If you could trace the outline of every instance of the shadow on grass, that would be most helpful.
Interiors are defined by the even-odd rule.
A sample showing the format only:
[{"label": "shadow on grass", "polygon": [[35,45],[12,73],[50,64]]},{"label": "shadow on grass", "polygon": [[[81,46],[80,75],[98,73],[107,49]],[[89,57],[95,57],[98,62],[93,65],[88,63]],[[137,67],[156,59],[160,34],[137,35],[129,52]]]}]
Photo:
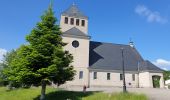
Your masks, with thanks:
[{"label": "shadow on grass", "polygon": [[[99,92],[100,91],[92,92],[85,92],[87,93],[72,91],[67,91],[61,90],[59,91],[51,92],[47,94],[46,95],[46,100],[81,100],[82,97],[86,97],[94,94],[95,93]],[[40,96],[39,96],[35,98],[33,99],[35,100],[39,100]]]}]

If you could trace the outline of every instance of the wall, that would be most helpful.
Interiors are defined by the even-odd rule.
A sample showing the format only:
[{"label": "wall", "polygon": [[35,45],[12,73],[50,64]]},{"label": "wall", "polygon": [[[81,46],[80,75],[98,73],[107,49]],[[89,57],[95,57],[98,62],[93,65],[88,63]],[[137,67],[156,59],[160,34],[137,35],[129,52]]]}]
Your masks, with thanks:
[{"label": "wall", "polygon": [[[111,86],[122,87],[123,85],[123,80],[120,80],[120,73],[112,72],[109,72],[110,73],[111,73],[110,76],[111,79],[109,80],[107,80],[107,74],[108,72],[101,72],[97,72],[97,79],[93,79],[93,75],[94,71],[91,71],[90,74],[90,86]],[[132,75],[131,73],[127,73],[125,74],[126,82],[126,86],[129,87],[136,87],[138,86],[137,82],[138,84],[138,76],[139,75],[135,74],[135,81],[132,80]],[[131,83],[131,85],[128,84]]]},{"label": "wall", "polygon": [[150,81],[151,87],[153,87],[153,83],[152,76],[155,76],[156,75],[161,77],[159,83],[160,81],[160,88],[164,88],[164,84],[163,73],[150,73]]},{"label": "wall", "polygon": [[[89,40],[87,39],[83,39],[68,37],[63,37],[63,42],[68,43],[64,48],[64,50],[66,50],[70,52],[73,56],[74,57],[72,65],[73,65],[75,70],[76,70],[76,74],[74,80],[70,82],[67,82],[67,85],[86,85],[88,84],[89,70],[88,72],[89,62]],[[78,48],[74,48],[72,45],[72,41],[73,41],[75,40],[79,41],[79,46]],[[83,71],[83,79],[79,79],[79,71]]]},{"label": "wall", "polygon": [[160,88],[163,88],[164,86],[163,73],[157,73],[145,72],[141,72],[139,75],[139,81],[140,87],[144,87],[153,88],[153,83],[152,76],[157,75],[161,77],[160,80]]},{"label": "wall", "polygon": [[[72,18],[74,17],[68,17],[68,24],[66,24],[64,23],[65,17],[66,16],[61,16],[60,25],[62,33],[63,32],[64,32],[74,27],[78,28],[80,30],[86,34],[88,33],[88,20],[87,19],[75,18],[74,18],[74,25],[70,25],[70,18]],[[75,22],[76,19],[80,19],[80,23],[78,27],[76,24],[76,20]],[[85,20],[85,26],[81,26],[81,20]]]},{"label": "wall", "polygon": [[151,87],[150,81],[149,72],[143,72],[139,73],[139,87]]}]

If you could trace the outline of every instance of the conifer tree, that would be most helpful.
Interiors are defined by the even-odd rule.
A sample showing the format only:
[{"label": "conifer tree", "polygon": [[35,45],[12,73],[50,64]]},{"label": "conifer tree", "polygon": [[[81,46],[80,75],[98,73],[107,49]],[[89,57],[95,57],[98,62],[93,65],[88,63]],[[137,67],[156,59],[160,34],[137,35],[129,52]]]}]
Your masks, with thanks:
[{"label": "conifer tree", "polygon": [[45,94],[46,86],[47,84],[52,82],[58,85],[58,86],[65,83],[65,82],[73,79],[75,72],[70,64],[72,62],[73,58],[71,54],[70,55],[68,51],[63,51],[63,46],[66,44],[62,42],[62,36],[61,38],[62,33],[60,29],[59,25],[55,25],[57,20],[54,15],[52,8],[51,4],[48,9],[41,17],[41,21],[37,23],[36,27],[31,31],[31,33],[26,36],[26,39],[28,43],[27,45],[23,45],[19,47],[16,51],[16,55],[13,59],[10,68],[7,68],[2,72],[7,76],[8,80],[16,82],[22,84],[22,86],[29,86],[33,85],[42,87],[40,100],[44,100],[45,98]]}]

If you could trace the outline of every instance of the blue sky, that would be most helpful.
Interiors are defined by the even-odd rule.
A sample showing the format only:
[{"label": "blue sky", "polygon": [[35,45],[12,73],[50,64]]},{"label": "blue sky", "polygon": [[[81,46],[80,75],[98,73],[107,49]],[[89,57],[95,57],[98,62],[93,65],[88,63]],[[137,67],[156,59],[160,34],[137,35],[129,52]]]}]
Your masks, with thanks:
[{"label": "blue sky", "polygon": [[[134,42],[136,47],[144,59],[148,59],[157,65],[163,68],[170,69],[170,45],[169,47],[170,39],[170,7],[170,0],[54,0],[54,8],[55,14],[59,21],[61,12],[68,8],[74,2],[89,18],[89,35],[92,36],[92,40],[95,41],[108,42],[122,44],[128,44],[130,37]],[[40,19],[40,17],[43,13],[48,7],[50,0],[0,0],[0,13],[1,11],[0,18],[0,59],[2,59],[1,55],[8,51],[12,49],[18,48],[20,45],[25,43],[25,36],[30,33],[31,30]]]}]

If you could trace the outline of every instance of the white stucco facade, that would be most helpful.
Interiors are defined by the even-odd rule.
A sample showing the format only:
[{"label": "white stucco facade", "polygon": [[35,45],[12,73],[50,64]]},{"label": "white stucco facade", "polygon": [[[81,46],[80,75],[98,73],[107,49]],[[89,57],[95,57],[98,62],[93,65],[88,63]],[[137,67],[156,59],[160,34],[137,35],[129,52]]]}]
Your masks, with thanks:
[{"label": "white stucco facade", "polygon": [[[109,72],[103,71],[105,72],[100,72],[95,71],[96,72],[97,72],[97,79],[95,79],[93,78],[94,72],[94,71],[92,71],[90,73],[90,86],[100,86],[98,87],[102,86],[100,87],[104,86],[107,87],[107,86],[122,87],[123,85],[123,80],[120,79],[120,74],[122,73],[116,72],[111,72],[107,71]],[[125,75],[126,83],[127,87],[137,87],[138,77],[137,79],[137,74],[133,73],[126,73]],[[110,73],[110,78],[108,81],[107,77],[107,73]],[[133,80],[132,76],[133,74],[135,75],[135,79]]]},{"label": "white stucco facade", "polygon": [[[72,38],[70,37],[63,37],[63,42],[68,44],[63,48],[66,50],[70,52],[74,58],[73,61],[72,66],[73,64],[75,71],[76,69],[76,74],[73,81],[69,82],[67,82],[67,85],[77,85],[79,86],[88,85],[89,69],[88,71],[89,64],[88,66],[89,62],[89,40],[87,39]],[[76,40],[77,42],[78,40],[80,44],[78,48],[75,48],[72,46],[72,42]],[[83,73],[83,78],[81,79],[79,79],[79,72],[82,71]]]}]

